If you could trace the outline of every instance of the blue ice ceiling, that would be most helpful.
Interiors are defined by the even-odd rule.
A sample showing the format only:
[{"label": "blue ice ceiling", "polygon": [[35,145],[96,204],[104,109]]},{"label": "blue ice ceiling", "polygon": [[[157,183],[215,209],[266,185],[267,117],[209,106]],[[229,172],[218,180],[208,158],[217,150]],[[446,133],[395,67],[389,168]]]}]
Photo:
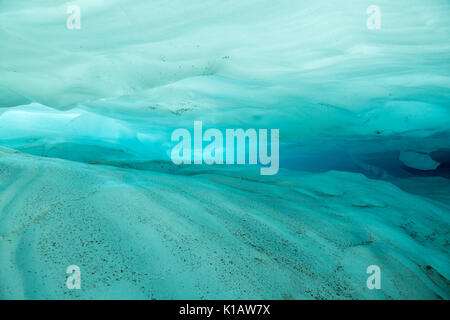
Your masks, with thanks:
[{"label": "blue ice ceiling", "polygon": [[191,128],[194,120],[201,120],[207,128],[280,128],[281,166],[316,171],[333,169],[363,172],[371,176],[421,174],[447,168],[450,148],[450,22],[448,1],[376,1],[381,10],[381,29],[372,31],[366,26],[368,1],[316,1],[312,3],[301,1],[190,1],[187,7],[184,1],[137,1],[130,5],[122,1],[74,1],[81,9],[81,28],[77,30],[66,29],[67,3],[60,1],[1,1],[0,6],[0,39],[3,44],[0,50],[0,144],[34,154],[90,162],[113,160],[167,160],[170,148],[170,132],[179,127]]}]

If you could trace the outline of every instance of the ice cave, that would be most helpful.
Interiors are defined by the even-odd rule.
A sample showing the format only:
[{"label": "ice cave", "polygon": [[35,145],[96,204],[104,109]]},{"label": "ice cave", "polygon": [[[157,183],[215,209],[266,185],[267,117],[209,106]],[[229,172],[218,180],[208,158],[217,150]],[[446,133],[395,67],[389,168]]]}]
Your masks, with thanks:
[{"label": "ice cave", "polygon": [[[344,1],[266,0],[73,0],[0,0],[0,299],[289,299],[450,299],[450,5],[449,0],[348,0]],[[279,129],[277,140],[266,139],[268,152],[279,159],[279,170],[265,176],[259,171],[269,159],[259,156],[263,143],[253,149],[248,135],[237,141],[235,158],[247,161],[219,161],[231,148],[225,132],[240,129],[237,133]],[[174,161],[172,133],[177,130],[188,130],[192,137],[183,155],[194,161]],[[200,120],[209,142],[225,141],[209,151],[209,160],[200,161],[207,143],[196,147],[193,124]],[[80,286],[75,289],[68,284],[70,265],[80,272]],[[378,287],[370,287],[371,265],[381,272]]]}]

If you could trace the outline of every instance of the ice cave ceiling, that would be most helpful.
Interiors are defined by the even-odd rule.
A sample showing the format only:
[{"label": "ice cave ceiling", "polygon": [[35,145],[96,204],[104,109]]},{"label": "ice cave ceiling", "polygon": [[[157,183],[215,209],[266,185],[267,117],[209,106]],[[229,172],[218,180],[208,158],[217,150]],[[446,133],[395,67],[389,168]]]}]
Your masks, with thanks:
[{"label": "ice cave ceiling", "polygon": [[[448,157],[450,121],[450,2],[446,0],[420,1],[377,1],[378,6],[389,3],[388,9],[382,12],[382,29],[374,31],[366,28],[368,1],[315,1],[306,5],[304,1],[190,1],[187,7],[184,1],[159,1],[137,0],[129,4],[123,1],[75,1],[82,9],[82,27],[78,30],[66,29],[66,1],[2,1],[0,5],[0,139],[3,145],[43,155],[53,146],[67,144],[81,146],[77,152],[83,153],[87,145],[114,149],[109,156],[113,157],[119,149],[128,157],[151,159],[167,159],[168,136],[173,128],[192,126],[193,120],[201,120],[210,127],[263,127],[280,128],[281,142],[285,147],[285,164],[302,163],[298,156],[326,150],[338,157],[339,139],[352,139],[352,160],[356,163],[369,154],[393,152],[394,159],[413,169],[432,169],[437,160],[431,153],[444,154],[444,163]],[[332,139],[331,143],[310,144],[316,139]],[[67,151],[59,151],[54,156],[68,158]]]}]

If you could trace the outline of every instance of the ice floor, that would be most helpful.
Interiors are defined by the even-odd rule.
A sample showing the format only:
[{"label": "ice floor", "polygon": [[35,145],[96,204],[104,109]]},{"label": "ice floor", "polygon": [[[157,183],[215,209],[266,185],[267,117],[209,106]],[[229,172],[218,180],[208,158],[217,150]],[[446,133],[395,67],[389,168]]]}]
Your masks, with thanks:
[{"label": "ice floor", "polygon": [[[448,239],[450,199],[449,187],[436,177],[424,178],[428,186],[426,196],[403,191],[408,187],[415,189],[414,181],[401,180],[402,188],[387,182],[368,179],[361,174],[332,171],[312,174],[284,170],[277,176],[268,180],[246,170],[187,170],[169,174],[155,171],[142,171],[99,165],[88,165],[64,160],[41,158],[2,148],[0,152],[0,252],[1,256],[0,291],[2,298],[63,298],[230,299],[394,299],[404,298],[449,299]],[[82,270],[83,290],[69,291],[65,285],[65,267],[77,264]],[[377,264],[383,271],[382,290],[369,291],[366,286],[366,267]]]}]

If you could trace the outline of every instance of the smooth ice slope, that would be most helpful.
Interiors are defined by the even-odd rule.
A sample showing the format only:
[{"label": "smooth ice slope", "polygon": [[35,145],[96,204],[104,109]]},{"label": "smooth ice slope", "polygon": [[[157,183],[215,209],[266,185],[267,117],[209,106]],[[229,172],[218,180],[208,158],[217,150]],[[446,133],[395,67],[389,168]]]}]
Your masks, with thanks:
[{"label": "smooth ice slope", "polygon": [[[222,299],[367,298],[449,298],[448,281],[450,274],[447,245],[449,225],[448,213],[450,202],[448,195],[440,201],[409,194],[389,183],[368,179],[359,174],[331,172],[322,174],[306,174],[284,171],[269,181],[249,172],[216,170],[200,172],[180,171],[176,174],[137,171],[80,164],[61,160],[39,158],[1,148],[0,153],[0,255],[0,298],[136,298],[181,299],[212,298]],[[65,268],[73,263],[83,269],[83,291],[70,291],[65,288]],[[383,291],[370,291],[365,287],[367,265],[378,264],[383,270]]]}]

